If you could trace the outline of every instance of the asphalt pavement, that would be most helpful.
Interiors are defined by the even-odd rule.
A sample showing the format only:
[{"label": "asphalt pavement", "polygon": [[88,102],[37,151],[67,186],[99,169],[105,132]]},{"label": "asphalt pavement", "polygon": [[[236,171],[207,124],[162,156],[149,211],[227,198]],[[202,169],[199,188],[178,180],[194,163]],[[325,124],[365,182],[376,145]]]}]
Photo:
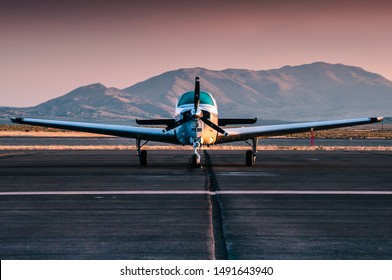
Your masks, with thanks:
[{"label": "asphalt pavement", "polygon": [[392,152],[270,151],[260,151],[255,166],[245,167],[245,151],[208,151],[202,155],[203,168],[190,168],[190,151],[149,151],[148,167],[140,167],[133,151],[0,151],[0,259],[392,259]]}]

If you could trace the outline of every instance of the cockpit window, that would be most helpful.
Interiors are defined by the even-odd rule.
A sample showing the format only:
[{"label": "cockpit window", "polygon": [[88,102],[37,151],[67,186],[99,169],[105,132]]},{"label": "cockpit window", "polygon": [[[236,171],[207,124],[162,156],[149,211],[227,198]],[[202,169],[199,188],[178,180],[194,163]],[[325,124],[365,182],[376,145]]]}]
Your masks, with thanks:
[{"label": "cockpit window", "polygon": [[[194,92],[192,91],[193,92],[188,92],[182,95],[178,103],[178,106],[181,106],[187,104],[193,104],[194,102]],[[210,94],[206,92],[202,91],[200,93],[200,104],[205,104],[213,106],[215,106],[214,102]]]}]

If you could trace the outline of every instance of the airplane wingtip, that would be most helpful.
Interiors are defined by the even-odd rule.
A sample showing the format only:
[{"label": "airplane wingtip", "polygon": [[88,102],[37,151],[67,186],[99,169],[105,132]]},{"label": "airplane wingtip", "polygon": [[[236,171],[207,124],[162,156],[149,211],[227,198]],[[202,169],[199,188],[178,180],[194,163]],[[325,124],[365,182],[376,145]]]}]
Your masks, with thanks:
[{"label": "airplane wingtip", "polygon": [[383,121],[384,117],[371,117],[370,119],[371,123],[379,122]]}]

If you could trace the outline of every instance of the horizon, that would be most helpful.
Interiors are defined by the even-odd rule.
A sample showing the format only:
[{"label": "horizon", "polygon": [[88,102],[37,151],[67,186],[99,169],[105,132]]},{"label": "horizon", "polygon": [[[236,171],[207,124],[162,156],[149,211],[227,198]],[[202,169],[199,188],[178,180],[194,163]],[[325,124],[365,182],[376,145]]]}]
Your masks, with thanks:
[{"label": "horizon", "polygon": [[273,3],[252,0],[236,1],[211,1],[201,0],[196,3],[180,1],[167,1],[164,6],[158,0],[149,0],[138,3],[120,0],[115,1],[97,0],[92,6],[90,1],[50,1],[42,0],[32,1],[20,0],[0,4],[0,31],[2,47],[0,75],[2,79],[2,93],[0,97],[0,106],[13,107],[34,106],[67,93],[78,87],[100,82],[106,86],[122,89],[169,71],[185,68],[200,67],[216,71],[227,69],[244,69],[257,71],[278,69],[288,65],[293,66],[322,62],[360,67],[367,71],[381,75],[392,81],[392,65],[385,62],[392,60],[392,3],[383,0],[329,1],[325,3],[303,0],[294,2],[286,0]]}]

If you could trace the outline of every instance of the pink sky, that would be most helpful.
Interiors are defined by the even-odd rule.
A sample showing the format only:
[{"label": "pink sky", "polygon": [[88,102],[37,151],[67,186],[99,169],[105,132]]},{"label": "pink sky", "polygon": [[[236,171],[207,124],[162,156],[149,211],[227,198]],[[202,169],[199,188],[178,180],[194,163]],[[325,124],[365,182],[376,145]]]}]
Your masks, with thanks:
[{"label": "pink sky", "polygon": [[132,1],[98,0],[38,1],[15,0],[0,2],[0,75],[1,83],[0,106],[32,106],[64,94],[80,86],[100,82],[108,86],[123,88],[170,70],[188,67],[203,67],[214,70],[230,68],[243,68],[255,70],[264,70],[321,61],[358,66],[392,80],[392,2],[380,0],[363,1],[359,0],[304,1],[254,1],[250,0],[234,1],[168,1],[146,0],[136,4]]}]

